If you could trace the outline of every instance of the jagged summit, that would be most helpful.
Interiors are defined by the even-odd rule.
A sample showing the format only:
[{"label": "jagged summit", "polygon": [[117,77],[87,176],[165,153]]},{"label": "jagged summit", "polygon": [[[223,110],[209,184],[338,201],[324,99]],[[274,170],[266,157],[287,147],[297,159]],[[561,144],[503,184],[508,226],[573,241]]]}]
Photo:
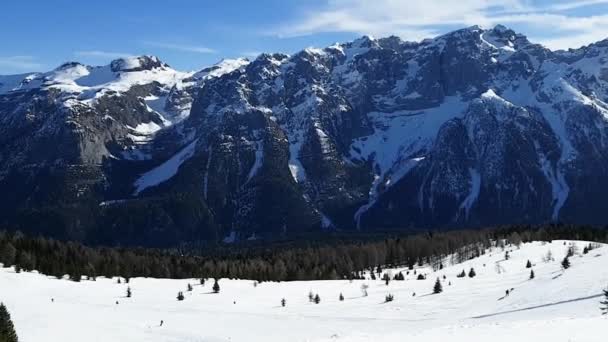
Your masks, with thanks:
[{"label": "jagged summit", "polygon": [[111,62],[111,70],[115,72],[130,72],[148,70],[152,70],[158,68],[164,68],[169,66],[161,61],[158,57],[154,56],[145,55],[143,56],[137,56],[122,58],[115,60]]}]

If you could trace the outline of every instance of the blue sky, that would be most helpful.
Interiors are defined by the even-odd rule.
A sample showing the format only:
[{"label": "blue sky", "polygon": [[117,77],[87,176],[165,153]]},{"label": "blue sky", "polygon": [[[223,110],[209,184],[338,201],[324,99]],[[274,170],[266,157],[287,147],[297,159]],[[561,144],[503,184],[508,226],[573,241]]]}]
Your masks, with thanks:
[{"label": "blue sky", "polygon": [[262,51],[291,53],[309,46],[323,47],[338,41],[347,41],[367,33],[376,37],[394,34],[408,40],[416,40],[437,35],[458,28],[478,24],[487,28],[501,23],[527,35],[533,40],[554,48],[578,47],[608,37],[608,0],[553,1],[545,0],[284,0],[229,1],[189,0],[162,1],[138,0],[73,1],[63,0],[30,0],[26,1],[3,1],[0,8],[0,74],[6,74],[49,70],[66,61],[77,60],[90,65],[101,65],[121,56],[147,54],[155,55],[179,70],[196,70],[214,63],[223,58],[250,57]]}]

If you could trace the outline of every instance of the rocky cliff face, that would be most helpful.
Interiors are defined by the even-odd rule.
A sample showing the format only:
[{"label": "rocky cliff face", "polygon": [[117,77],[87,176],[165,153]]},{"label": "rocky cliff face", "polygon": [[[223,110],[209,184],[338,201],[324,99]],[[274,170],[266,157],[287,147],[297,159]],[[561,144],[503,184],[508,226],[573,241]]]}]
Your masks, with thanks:
[{"label": "rocky cliff face", "polygon": [[51,223],[51,233],[98,242],[157,244],[204,239],[232,241],[273,237],[325,229],[360,230],[460,227],[513,223],[561,221],[581,223],[606,223],[608,212],[603,196],[608,190],[608,43],[602,42],[576,50],[552,52],[501,25],[489,30],[471,27],[418,43],[404,42],[395,37],[374,40],[367,37],[321,49],[306,49],[292,56],[264,53],[254,60],[227,61],[197,73],[179,73],[152,56],[113,61],[110,66],[93,68],[70,62],[49,73],[0,78],[0,189],[15,196],[3,196],[1,216],[7,226],[45,231],[41,219]]}]

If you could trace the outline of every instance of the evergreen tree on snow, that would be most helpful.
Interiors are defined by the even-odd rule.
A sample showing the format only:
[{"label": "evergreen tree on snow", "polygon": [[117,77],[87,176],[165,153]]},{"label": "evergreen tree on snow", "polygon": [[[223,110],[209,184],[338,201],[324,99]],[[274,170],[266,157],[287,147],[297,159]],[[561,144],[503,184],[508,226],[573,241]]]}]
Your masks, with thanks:
[{"label": "evergreen tree on snow", "polygon": [[18,338],[16,333],[9,313],[6,307],[3,303],[0,303],[0,342],[18,342]]},{"label": "evergreen tree on snow", "polygon": [[534,279],[535,278],[535,274],[533,270],[531,270],[530,275],[530,279]]},{"label": "evergreen tree on snow", "polygon": [[127,298],[131,298],[132,294],[131,288],[129,287],[128,287],[126,292],[126,296]]},{"label": "evergreen tree on snow", "polygon": [[568,247],[567,252],[567,257],[571,257],[574,256],[575,252],[575,250],[573,246],[569,246],[571,247]]},{"label": "evergreen tree on snow", "polygon": [[319,304],[321,300],[319,295],[317,293],[314,298],[314,302],[315,304]]},{"label": "evergreen tree on snow", "polygon": [[187,285],[187,291],[191,292],[193,289],[192,285],[189,283]]},{"label": "evergreen tree on snow", "polygon": [[340,301],[344,301],[344,297],[342,293],[340,293],[339,298]]},{"label": "evergreen tree on snow", "polygon": [[215,284],[214,282],[213,288],[212,288],[214,293],[219,293],[220,291],[220,287],[218,282],[216,278],[215,280]]},{"label": "evergreen tree on snow", "polygon": [[183,301],[184,300],[184,296],[182,291],[179,291],[177,296],[177,300],[179,301]]},{"label": "evergreen tree on snow", "polygon": [[202,278],[200,280],[200,285],[204,286],[205,284],[205,280],[206,279]]},{"label": "evergreen tree on snow", "polygon": [[474,268],[471,268],[468,275],[471,279],[472,278],[476,276],[476,272],[475,272]]},{"label": "evergreen tree on snow", "polygon": [[362,284],[361,286],[361,290],[364,297],[367,297],[368,296],[368,292],[367,291],[369,287],[370,286],[366,284]]},{"label": "evergreen tree on snow", "polygon": [[389,275],[385,273],[383,277],[383,281],[384,280],[386,285],[388,286],[390,281],[390,279]]},{"label": "evergreen tree on snow", "polygon": [[526,266],[526,268],[531,268],[532,266],[531,262],[529,261],[531,260],[528,260]]},{"label": "evergreen tree on snow", "polygon": [[602,291],[604,291],[604,297],[605,295],[604,301],[601,302],[602,306],[601,308],[603,316],[604,315],[608,315],[608,288]]},{"label": "evergreen tree on snow", "polygon": [[466,273],[464,269],[463,268],[462,272],[457,275],[458,278],[462,278],[466,277]]},{"label": "evergreen tree on snow", "polygon": [[394,296],[391,294],[389,294],[385,296],[385,302],[392,302],[394,300]]},{"label": "evergreen tree on snow", "polygon": [[284,307],[286,306],[286,299],[284,298],[282,298],[281,302],[281,306]]},{"label": "evergreen tree on snow", "polygon": [[570,268],[571,264],[570,263],[569,258],[567,255],[562,261],[561,266],[562,264],[563,269],[565,270],[569,268]]},{"label": "evergreen tree on snow", "polygon": [[434,286],[433,292],[434,294],[438,294],[442,292],[443,290],[442,285],[439,278],[438,277]]},{"label": "evergreen tree on snow", "polygon": [[314,295],[312,291],[310,291],[308,295],[309,301],[309,302],[313,302],[314,300]]}]

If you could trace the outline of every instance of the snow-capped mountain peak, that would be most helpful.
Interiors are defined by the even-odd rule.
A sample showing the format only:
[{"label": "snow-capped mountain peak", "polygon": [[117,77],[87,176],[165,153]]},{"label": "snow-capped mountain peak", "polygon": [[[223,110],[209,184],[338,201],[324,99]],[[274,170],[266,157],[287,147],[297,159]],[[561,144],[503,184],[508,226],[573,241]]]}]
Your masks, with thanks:
[{"label": "snow-capped mountain peak", "polygon": [[195,73],[178,72],[151,55],[122,59],[100,68],[71,63],[46,73],[0,78],[0,126],[7,137],[23,131],[3,151],[2,160],[12,160],[0,169],[0,178],[31,160],[49,160],[60,164],[68,156],[30,143],[52,139],[77,147],[70,162],[106,167],[98,170],[105,182],[90,192],[105,200],[130,199],[135,203],[149,196],[186,192],[205,205],[199,212],[215,212],[191,219],[199,223],[205,216],[232,240],[266,231],[287,231],[320,227],[375,229],[398,229],[408,227],[446,227],[558,221],[593,223],[608,221],[602,199],[608,188],[608,159],[604,151],[608,150],[608,48],[604,41],[571,51],[552,51],[503,26],[486,29],[474,26],[418,42],[406,42],[396,37],[378,38],[365,37],[323,48],[308,48],[291,55],[264,53],[252,60],[226,60]]}]

